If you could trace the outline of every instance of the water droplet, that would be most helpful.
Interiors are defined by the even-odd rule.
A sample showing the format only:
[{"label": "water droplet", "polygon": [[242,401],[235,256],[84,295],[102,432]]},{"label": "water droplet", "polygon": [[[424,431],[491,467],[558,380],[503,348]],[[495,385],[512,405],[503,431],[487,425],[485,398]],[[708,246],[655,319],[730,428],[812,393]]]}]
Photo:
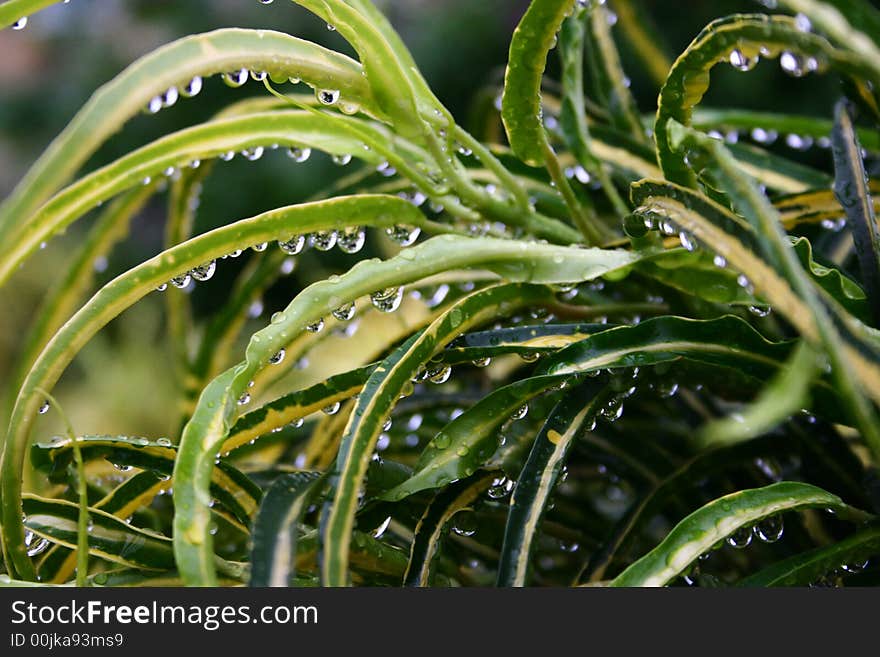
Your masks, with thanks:
[{"label": "water droplet", "polygon": [[221,78],[225,84],[233,88],[239,88],[247,82],[249,76],[249,72],[245,67],[237,71],[222,74]]},{"label": "water droplet", "polygon": [[316,92],[316,98],[321,104],[329,106],[334,105],[339,99],[341,93],[337,90],[318,89]]},{"label": "water droplet", "polygon": [[42,414],[46,414],[50,408],[50,404],[48,400],[45,400],[41,405],[38,410],[38,413],[42,415]]},{"label": "water droplet", "polygon": [[388,516],[373,532],[372,534],[374,538],[380,538],[385,532],[390,524],[392,517]]},{"label": "water droplet", "polygon": [[477,517],[473,510],[468,509],[464,509],[454,514],[452,521],[452,529],[457,535],[468,537],[474,535],[477,530]]},{"label": "water droplet", "polygon": [[232,160],[235,156],[235,152],[233,151],[228,151],[220,154],[219,157],[222,160],[227,162]]},{"label": "water droplet", "polygon": [[341,232],[338,236],[338,245],[340,250],[346,253],[353,254],[359,252],[365,244],[366,234],[364,228],[360,227],[348,227]]},{"label": "water droplet", "polygon": [[737,277],[737,284],[745,290],[748,294],[752,294],[754,292],[754,288],[751,282],[745,274],[739,274]]},{"label": "water droplet", "polygon": [[514,411],[511,415],[510,419],[514,421],[520,420],[526,417],[528,413],[529,409],[528,404],[524,404]]},{"label": "water droplet", "polygon": [[753,141],[762,144],[768,145],[774,143],[778,137],[778,132],[774,130],[768,130],[758,127],[752,129],[750,135]]},{"label": "water droplet", "polygon": [[370,295],[371,302],[374,307],[381,312],[388,313],[393,312],[399,308],[403,297],[403,287],[390,287],[385,289],[375,292]]},{"label": "water droplet", "polygon": [[503,475],[502,477],[494,479],[487,491],[487,495],[492,499],[502,499],[508,495],[514,488],[515,482]]},{"label": "water droplet", "polygon": [[610,400],[600,409],[599,413],[602,417],[604,419],[609,422],[613,422],[619,419],[623,414],[623,404],[622,399],[615,397]]},{"label": "water droplet", "polygon": [[26,551],[27,557],[33,557],[37,556],[46,551],[50,544],[48,540],[44,538],[40,538],[37,540],[31,542]]},{"label": "water droplet", "polygon": [[757,56],[749,58],[741,49],[735,49],[730,52],[728,60],[733,67],[740,71],[746,72],[751,70],[756,66],[759,61],[759,57]]},{"label": "water droplet", "polygon": [[262,243],[258,243],[251,246],[251,249],[256,252],[262,252],[266,250],[268,246],[268,242],[260,242]]},{"label": "water droplet", "polygon": [[421,232],[421,228],[415,226],[401,225],[397,225],[385,229],[388,236],[399,245],[404,247],[412,245],[418,238]]},{"label": "water droplet", "polygon": [[191,98],[197,95],[202,90],[203,84],[203,79],[199,76],[195,76],[185,85],[181,88],[180,93],[183,96],[187,98]]},{"label": "water droplet", "polygon": [[799,31],[806,32],[810,32],[812,29],[812,24],[809,18],[805,14],[801,13],[797,13],[795,17],[795,26]]},{"label": "water droplet", "polygon": [[255,161],[260,159],[264,153],[264,147],[261,146],[257,146],[252,148],[242,150],[241,153],[244,157],[250,161]]},{"label": "water droplet", "polygon": [[697,246],[697,242],[692,236],[682,230],[679,234],[679,239],[682,247],[688,251],[692,251],[696,250]]},{"label": "water droplet", "polygon": [[267,73],[264,71],[260,71],[252,70],[250,73],[250,77],[255,81],[261,82],[267,79]]},{"label": "water droplet", "polygon": [[282,252],[289,255],[296,255],[303,251],[306,241],[306,237],[303,235],[295,235],[284,241],[279,241],[278,245]]},{"label": "water droplet", "polygon": [[308,160],[311,154],[311,148],[305,147],[290,147],[287,152],[289,157],[298,163],[302,163]]},{"label": "water droplet", "polygon": [[156,290],[160,292],[164,292],[167,288],[167,283],[163,283],[158,286],[157,286]]},{"label": "water droplet", "polygon": [[451,366],[447,365],[437,368],[429,369],[427,375],[428,380],[435,384],[442,384],[449,380],[451,376],[452,370]]},{"label": "water droplet", "polygon": [[750,305],[748,308],[750,313],[755,316],[761,318],[766,317],[770,314],[772,310],[770,306],[762,305]]},{"label": "water droplet", "polygon": [[306,330],[310,332],[315,333],[319,332],[323,329],[324,325],[324,319],[320,317],[320,319],[313,323],[306,325]]},{"label": "water droplet", "polygon": [[339,166],[344,166],[350,163],[352,159],[352,154],[334,154],[332,158],[333,163]]},{"label": "water droplet", "polygon": [[341,404],[338,400],[335,402],[322,408],[322,412],[327,415],[334,415],[340,410]]},{"label": "water droplet", "polygon": [[268,359],[269,364],[276,365],[281,363],[284,359],[286,353],[285,349],[282,348]]},{"label": "water droplet", "polygon": [[156,444],[162,447],[170,447],[172,446],[172,442],[169,438],[165,437],[161,437],[156,440]]},{"label": "water droplet", "polygon": [[171,284],[176,287],[180,289],[186,288],[191,282],[191,277],[189,273],[187,273],[171,278]]},{"label": "water droplet", "polygon": [[753,527],[753,532],[756,537],[763,542],[768,543],[774,543],[782,538],[784,531],[784,523],[781,515],[774,515],[763,519]]},{"label": "water droplet", "polygon": [[782,70],[789,75],[795,77],[801,77],[808,71],[801,56],[790,51],[784,51],[781,55],[779,60]]},{"label": "water droplet", "polygon": [[163,105],[161,96],[155,96],[148,102],[146,110],[149,114],[156,114],[162,109]]},{"label": "water droplet", "polygon": [[333,317],[340,321],[348,321],[352,319],[356,312],[356,307],[354,302],[350,302],[340,306],[332,311]]},{"label": "water droplet", "polygon": [[17,31],[22,30],[27,26],[28,21],[28,17],[25,16],[20,18],[12,24],[12,29]]},{"label": "water droplet", "polygon": [[673,398],[677,393],[679,388],[679,384],[673,381],[661,380],[655,384],[655,389],[661,398]]},{"label": "water droplet", "polygon": [[870,561],[869,560],[865,560],[861,562],[856,562],[844,564],[841,565],[842,570],[848,573],[853,574],[858,574],[864,571],[869,565]]},{"label": "water droplet", "polygon": [[472,363],[475,367],[483,368],[488,366],[491,362],[491,357],[484,357],[473,360]]},{"label": "water droplet", "polygon": [[327,231],[318,231],[311,236],[311,243],[314,248],[320,251],[329,251],[337,244],[338,235],[335,230],[329,230]]},{"label": "water droplet", "polygon": [[213,259],[209,262],[194,268],[190,271],[191,276],[196,280],[202,282],[209,280],[214,274],[216,270],[216,262]]},{"label": "water droplet", "polygon": [[749,546],[752,540],[753,533],[751,527],[741,527],[726,539],[729,545],[737,549],[742,549]]},{"label": "water droplet", "polygon": [[716,254],[713,259],[713,263],[716,267],[724,269],[727,265],[727,259],[723,256],[719,254]]},{"label": "water droplet", "polygon": [[808,136],[804,137],[793,133],[786,135],[785,142],[787,146],[795,150],[804,151],[808,150],[814,143],[812,138]]},{"label": "water droplet", "polygon": [[250,393],[246,392],[241,395],[237,401],[238,405],[245,405],[249,403],[251,399],[251,397]]}]

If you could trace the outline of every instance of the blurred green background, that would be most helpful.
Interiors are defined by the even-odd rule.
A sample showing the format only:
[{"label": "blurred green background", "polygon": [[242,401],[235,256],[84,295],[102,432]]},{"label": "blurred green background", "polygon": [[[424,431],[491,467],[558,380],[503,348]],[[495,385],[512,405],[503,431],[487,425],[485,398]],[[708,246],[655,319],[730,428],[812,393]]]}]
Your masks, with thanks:
[{"label": "blurred green background", "polygon": [[[159,46],[187,34],[231,26],[276,29],[351,53],[341,37],[307,12],[284,0],[265,5],[256,0],[72,0],[31,17],[24,31],[0,31],[0,196],[5,196],[52,139],[96,89],[136,59]],[[173,382],[163,335],[162,294],[153,294],[126,313],[92,341],[61,381],[59,393],[78,432],[162,435],[174,430]],[[482,88],[500,83],[510,35],[528,3],[524,0],[390,0],[379,3],[402,35],[433,88],[461,123],[467,124],[472,101]],[[204,189],[197,227],[199,231],[310,197],[345,171],[317,153],[306,166],[294,164],[280,153],[269,153],[256,164],[240,158],[217,167]],[[832,77],[788,78],[770,61],[746,76],[726,66],[713,69],[713,85],[704,103],[829,116],[837,83]],[[0,379],[8,386],[8,375],[35,307],[89,224],[87,219],[42,250],[0,295]],[[180,100],[173,108],[135,118],[99,152],[87,168],[103,164],[163,134],[202,121],[233,100],[266,92],[255,82],[233,91],[214,77],[195,100]],[[736,12],[761,10],[759,3],[742,0],[644,0],[638,4],[656,30],[660,47],[674,58],[710,19]],[[131,237],[114,251],[99,278],[100,283],[161,250],[164,196],[159,196],[136,219]],[[313,253],[302,257],[296,273],[274,288],[266,299],[263,317],[252,320],[254,330],[310,281],[349,267],[354,258],[334,252],[317,258]],[[240,263],[222,265],[212,283],[202,285],[192,294],[198,319],[221,303]],[[653,112],[658,90],[621,42],[624,65],[641,110]],[[815,150],[802,156],[815,165],[827,167],[828,152]],[[49,432],[54,421],[46,417],[38,432]],[[370,248],[381,253],[382,243],[371,243]],[[550,64],[551,76],[557,67],[554,57]]]}]

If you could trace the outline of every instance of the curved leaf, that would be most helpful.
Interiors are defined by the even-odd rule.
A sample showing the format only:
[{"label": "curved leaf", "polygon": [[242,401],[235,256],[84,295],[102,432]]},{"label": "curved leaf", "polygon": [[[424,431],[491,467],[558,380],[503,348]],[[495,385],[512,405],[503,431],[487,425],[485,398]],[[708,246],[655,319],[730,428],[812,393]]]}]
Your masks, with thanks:
[{"label": "curved leaf", "polygon": [[766,517],[787,511],[812,508],[829,508],[842,517],[859,521],[867,515],[845,504],[840,498],[814,486],[796,482],[780,482],[766,487],[741,491],[719,498],[697,510],[677,524],[657,547],[627,568],[609,584],[614,587],[664,586],[681,573],[701,555],[741,527],[749,527]]}]

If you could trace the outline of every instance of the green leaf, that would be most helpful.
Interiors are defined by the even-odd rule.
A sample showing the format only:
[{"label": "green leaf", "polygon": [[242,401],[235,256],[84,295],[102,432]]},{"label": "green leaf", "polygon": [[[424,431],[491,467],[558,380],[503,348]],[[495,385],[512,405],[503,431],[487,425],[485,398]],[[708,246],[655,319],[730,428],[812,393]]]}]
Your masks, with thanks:
[{"label": "green leaf", "polygon": [[750,527],[762,519],[787,511],[814,508],[829,508],[845,519],[864,520],[866,514],[845,504],[840,498],[812,485],[796,482],[780,482],[766,487],[739,491],[715,500],[697,510],[678,523],[658,546],[626,569],[609,584],[614,587],[664,586],[687,569],[700,555],[711,550],[714,545],[742,527]]},{"label": "green leaf", "polygon": [[[25,258],[39,249],[39,245],[61,231],[99,203],[140,184],[144,179],[161,176],[166,169],[187,167],[192,160],[205,161],[225,153],[277,143],[284,146],[305,146],[335,154],[353,154],[376,165],[384,158],[406,170],[407,164],[385,148],[386,140],[382,133],[359,119],[289,110],[218,119],[168,135],[117,160],[80,179],[47,201],[29,221],[17,240],[12,241],[0,266],[0,284],[5,281]],[[363,149],[365,138],[371,150]],[[413,161],[423,159],[411,153]]]},{"label": "green leaf", "polygon": [[294,567],[296,559],[296,544],[299,531],[298,523],[318,487],[319,477],[315,473],[299,472],[280,476],[266,492],[254,522],[252,537],[250,586],[264,587],[268,586],[287,587],[294,576]]},{"label": "green leaf", "polygon": [[507,519],[498,568],[497,586],[526,586],[531,553],[540,522],[569,450],[576,439],[590,430],[590,426],[602,404],[607,400],[604,381],[589,381],[574,388],[553,408],[535,440],[528,458],[516,482]]},{"label": "green leaf", "polygon": [[511,41],[502,99],[502,119],[512,150],[522,161],[531,166],[539,166],[545,163],[545,146],[547,140],[542,121],[541,83],[548,55],[556,40],[556,36],[566,16],[572,12],[575,0],[532,0],[525,14],[515,30]]},{"label": "green leaf", "polygon": [[378,438],[397,401],[431,358],[462,332],[545,299],[549,291],[541,286],[515,285],[499,285],[475,292],[452,306],[423,331],[414,335],[384,360],[372,373],[359,397],[345,430],[330,483],[332,491],[325,506],[322,528],[323,555],[322,564],[322,581],[327,586],[344,586],[347,582],[348,548],[360,491]]},{"label": "green leaf", "polygon": [[[90,507],[89,513],[92,526],[88,534],[89,552],[95,556],[120,564],[141,569],[162,570],[173,568],[174,564],[171,540],[159,534],[132,526],[116,516]],[[37,535],[70,548],[77,548],[77,505],[65,501],[48,499],[27,495],[23,497],[26,528]]]},{"label": "green leaf", "polygon": [[35,164],[0,208],[0,241],[7,243],[13,231],[17,230],[32,212],[54,193],[80,168],[105,140],[156,97],[171,87],[183,86],[193,78],[243,69],[265,71],[274,79],[299,78],[317,89],[339,90],[342,97],[377,115],[382,115],[375,104],[360,65],[346,56],[282,33],[266,30],[223,29],[212,32],[185,37],[152,52],[131,65],[113,80],[98,90]]},{"label": "green leaf", "polygon": [[831,134],[835,171],[834,191],[846,214],[852,233],[861,273],[861,279],[864,285],[874,323],[880,322],[880,233],[861,152],[861,147],[854,131],[853,121],[846,101],[839,101],[835,108],[835,124]]},{"label": "green leaf", "polygon": [[880,526],[874,524],[840,541],[795,555],[771,565],[750,576],[738,581],[737,586],[742,587],[807,586],[823,576],[847,564],[858,564],[880,553]]},{"label": "green leaf", "polygon": [[404,585],[425,587],[433,584],[435,558],[438,553],[445,528],[452,517],[457,513],[465,509],[487,490],[499,473],[479,473],[455,483],[441,490],[431,501],[420,518],[416,526],[410,551],[409,563],[404,578]]},{"label": "green leaf", "polygon": [[726,444],[746,440],[770,431],[793,414],[809,405],[809,391],[812,380],[819,370],[816,352],[804,342],[800,342],[786,363],[761,391],[755,401],[741,411],[721,419],[715,420],[702,428],[700,434],[700,441],[705,444]]},{"label": "green leaf", "polygon": [[226,437],[240,397],[256,374],[289,339],[339,306],[376,291],[404,285],[444,271],[474,267],[489,270],[513,282],[557,283],[575,280],[586,280],[615,271],[625,271],[635,259],[634,255],[621,251],[564,247],[535,243],[527,245],[503,239],[439,236],[408,249],[388,261],[363,260],[337,279],[319,281],[302,291],[269,327],[253,335],[246,351],[246,361],[218,376],[204,390],[191,420],[184,429],[175,472],[175,553],[179,570],[189,582],[206,585],[215,581],[213,566],[207,558],[210,552],[211,538],[207,531],[208,510],[203,501],[214,459]]},{"label": "green leaf", "polygon": [[689,126],[694,107],[699,103],[708,89],[710,81],[709,71],[717,64],[728,60],[731,51],[737,49],[750,61],[756,57],[776,57],[786,50],[802,58],[814,58],[822,69],[829,68],[846,75],[872,82],[876,85],[880,82],[880,67],[873,61],[836,49],[821,36],[798,30],[792,17],[758,15],[735,15],[714,21],[701,32],[675,62],[665,84],[661,90],[654,130],[659,162],[668,181],[695,188],[696,178],[686,163],[685,153],[675,150],[670,143],[669,127],[672,120]]},{"label": "green leaf", "polygon": [[[105,458],[114,464],[148,469],[165,477],[170,476],[173,470],[177,450],[168,440],[152,441],[146,438],[135,438],[112,436],[81,436],[76,440],[85,459]],[[212,475],[211,495],[232,513],[241,523],[248,524],[256,510],[262,494],[260,490],[249,478],[227,462],[220,460]],[[31,458],[35,467],[46,472],[52,478],[64,475],[67,467],[73,457],[73,441],[66,439],[57,439],[49,443],[35,443],[31,449]],[[127,496],[136,491],[125,491],[124,496],[116,502],[122,504]],[[112,506],[106,511],[115,513]]]},{"label": "green leaf", "polygon": [[[0,464],[4,505],[2,523],[7,555],[29,574],[32,565],[23,557],[20,517],[12,511],[19,498],[25,451],[30,428],[42,398],[35,392],[39,388],[49,391],[66,367],[90,338],[117,315],[171,278],[238,249],[271,240],[288,240],[292,234],[344,228],[350,225],[394,226],[397,222],[419,226],[423,221],[423,214],[408,202],[396,197],[362,195],[281,208],[208,232],[162,253],[121,275],[106,285],[62,327],[44,349],[22,385],[12,414]],[[625,258],[606,257],[603,253],[600,257],[607,263],[614,259],[621,266]],[[265,362],[278,350],[279,346],[265,356]],[[231,403],[231,410],[238,408],[235,402],[244,390]],[[330,293],[324,301],[332,302],[335,296]],[[577,255],[590,253],[580,250]],[[594,259],[587,254],[585,261]]]}]

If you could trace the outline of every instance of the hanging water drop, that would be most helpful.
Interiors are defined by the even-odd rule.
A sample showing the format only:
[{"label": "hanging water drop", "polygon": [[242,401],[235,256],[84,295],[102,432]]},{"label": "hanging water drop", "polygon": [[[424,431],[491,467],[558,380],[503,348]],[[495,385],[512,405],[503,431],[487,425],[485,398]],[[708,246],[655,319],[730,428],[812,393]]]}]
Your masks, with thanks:
[{"label": "hanging water drop", "polygon": [[412,245],[419,238],[422,229],[416,226],[402,225],[396,225],[385,229],[387,235],[395,242],[404,247]]},{"label": "hanging water drop", "polygon": [[47,413],[50,407],[50,404],[48,400],[45,400],[41,405],[38,410],[38,413],[42,415]]},{"label": "hanging water drop", "polygon": [[352,319],[356,312],[355,302],[350,302],[340,306],[332,311],[333,317],[340,321],[348,321]]},{"label": "hanging water drop", "polygon": [[182,289],[188,286],[191,281],[191,277],[189,273],[187,273],[171,278],[171,284],[177,288]]},{"label": "hanging water drop", "polygon": [[281,363],[284,359],[286,353],[285,349],[282,348],[274,354],[268,359],[268,363],[272,365],[276,365]]},{"label": "hanging water drop", "polygon": [[742,549],[749,546],[752,540],[753,533],[751,527],[744,527],[737,530],[726,539],[729,545],[737,549]]},{"label": "hanging water drop", "polygon": [[311,236],[311,243],[314,248],[320,251],[329,251],[336,245],[338,238],[338,233],[334,230],[329,230],[327,231],[318,231]]},{"label": "hanging water drop", "polygon": [[464,509],[454,514],[452,522],[452,530],[458,535],[466,537],[472,536],[476,533],[477,527],[477,518],[475,512],[469,509]]},{"label": "hanging water drop", "polygon": [[352,154],[335,154],[332,157],[332,162],[338,166],[344,166],[350,163],[352,159]]},{"label": "hanging water drop", "polygon": [[442,384],[448,381],[451,377],[452,369],[450,365],[446,365],[438,368],[428,370],[427,375],[428,380],[435,384]]},{"label": "hanging water drop", "polygon": [[235,156],[235,152],[233,151],[226,151],[228,152],[221,153],[219,156],[220,159],[227,162],[232,160]]},{"label": "hanging water drop", "polygon": [[764,519],[754,526],[753,532],[756,537],[763,542],[768,543],[774,543],[782,538],[784,531],[784,525],[782,515],[774,515]]},{"label": "hanging water drop", "polygon": [[322,317],[320,319],[313,323],[306,325],[306,330],[310,332],[315,333],[320,332],[324,326],[324,321]]},{"label": "hanging water drop", "polygon": [[250,393],[246,392],[241,395],[237,401],[238,405],[245,405],[249,403],[251,399],[251,397]]},{"label": "hanging water drop", "polygon": [[250,77],[255,81],[261,82],[267,79],[267,74],[265,71],[261,71],[252,70],[250,73]]},{"label": "hanging water drop", "polygon": [[146,109],[149,114],[157,114],[163,107],[162,96],[154,96],[149,102]]},{"label": "hanging water drop", "polygon": [[488,498],[489,497],[496,500],[504,498],[513,490],[515,482],[505,476],[503,476],[498,478],[494,479],[487,491]]},{"label": "hanging water drop", "polygon": [[180,93],[183,96],[187,98],[191,98],[197,95],[202,90],[203,84],[203,79],[199,76],[195,76],[185,85],[181,88]]},{"label": "hanging water drop", "polygon": [[292,147],[288,149],[288,156],[296,162],[298,163],[302,163],[308,160],[311,154],[311,148],[305,147]]},{"label": "hanging water drop", "polygon": [[751,305],[747,308],[751,314],[757,317],[762,318],[767,317],[771,312],[771,307],[766,305]]},{"label": "hanging water drop", "polygon": [[294,235],[287,240],[278,242],[278,246],[283,253],[290,255],[296,255],[303,251],[306,241],[306,237],[303,235]]},{"label": "hanging water drop", "polygon": [[249,71],[245,68],[240,69],[240,70],[232,72],[224,73],[221,77],[224,83],[233,88],[239,88],[247,82],[249,75]]},{"label": "hanging water drop", "polygon": [[262,243],[258,243],[251,246],[251,249],[256,252],[262,252],[266,250],[268,246],[268,242],[260,242]]},{"label": "hanging water drop", "polygon": [[348,227],[341,232],[338,236],[338,245],[340,250],[346,253],[351,254],[359,252],[365,244],[366,234],[364,228],[360,227]]},{"label": "hanging water drop", "polygon": [[339,99],[341,93],[337,90],[318,89],[316,92],[316,98],[321,104],[329,106],[334,105]]},{"label": "hanging water drop", "polygon": [[190,271],[191,276],[196,280],[202,282],[209,280],[214,274],[216,270],[216,262],[213,259],[209,262],[194,268]]},{"label": "hanging water drop", "polygon": [[713,259],[713,263],[716,267],[724,269],[727,265],[727,259],[723,256],[719,254],[716,254]]},{"label": "hanging water drop", "polygon": [[403,287],[391,287],[372,293],[370,297],[373,306],[381,312],[388,313],[393,312],[399,308],[403,297]]},{"label": "hanging water drop", "polygon": [[244,157],[250,161],[255,161],[260,159],[264,153],[264,147],[261,146],[257,146],[252,148],[242,150],[241,153]]},{"label": "hanging water drop", "polygon": [[688,251],[693,252],[697,247],[697,243],[695,239],[690,235],[684,231],[679,232],[679,240],[683,248]]},{"label": "hanging water drop", "polygon": [[322,412],[327,415],[334,415],[340,410],[341,404],[338,400],[335,402],[322,408]]},{"label": "hanging water drop", "polygon": [[521,420],[527,416],[529,408],[528,404],[523,404],[512,413],[510,419],[513,421]]},{"label": "hanging water drop", "polygon": [[12,25],[12,29],[17,31],[22,30],[27,26],[28,21],[28,17],[24,17],[20,18]]},{"label": "hanging water drop", "polygon": [[784,51],[780,57],[780,66],[784,72],[793,77],[801,77],[805,74],[807,70],[802,57],[790,51]]},{"label": "hanging water drop", "polygon": [[475,359],[471,362],[475,367],[482,368],[487,367],[491,362],[491,357],[484,357]]},{"label": "hanging water drop", "polygon": [[741,49],[735,49],[730,52],[728,60],[733,67],[740,71],[746,72],[752,70],[757,64],[759,60],[758,56],[751,58],[746,55]]}]

